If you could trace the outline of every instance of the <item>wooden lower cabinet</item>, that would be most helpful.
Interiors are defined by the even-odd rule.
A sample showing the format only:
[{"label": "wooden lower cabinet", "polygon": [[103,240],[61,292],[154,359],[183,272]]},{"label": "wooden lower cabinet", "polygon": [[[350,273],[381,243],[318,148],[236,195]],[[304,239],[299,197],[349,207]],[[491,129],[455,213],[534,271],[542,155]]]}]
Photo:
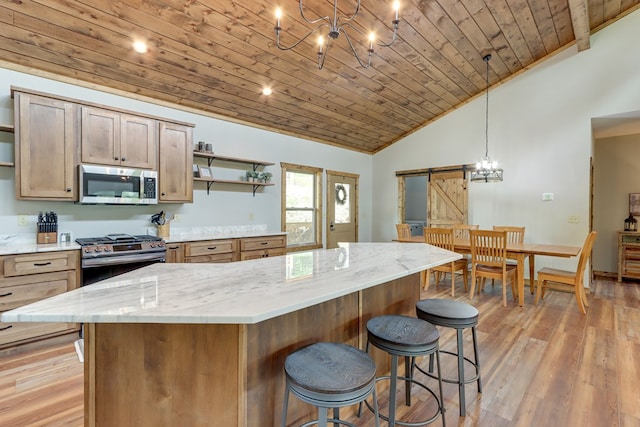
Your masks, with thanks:
[{"label": "wooden lower cabinet", "polygon": [[618,231],[618,281],[622,281],[623,278],[640,279],[640,232],[622,231]]},{"label": "wooden lower cabinet", "polygon": [[282,235],[275,236],[257,237],[240,239],[240,260],[247,260],[267,257],[284,255],[286,252],[286,236]]},{"label": "wooden lower cabinet", "polygon": [[236,253],[237,241],[234,239],[225,239],[221,240],[211,240],[185,243],[185,262],[189,263],[230,262],[237,260]]},{"label": "wooden lower cabinet", "polygon": [[[69,291],[76,288],[79,283],[79,251],[60,251],[62,252],[34,253],[6,256],[0,257],[0,308],[0,312],[6,311]],[[78,330],[79,326],[73,323],[44,323],[0,322],[0,349]]]}]

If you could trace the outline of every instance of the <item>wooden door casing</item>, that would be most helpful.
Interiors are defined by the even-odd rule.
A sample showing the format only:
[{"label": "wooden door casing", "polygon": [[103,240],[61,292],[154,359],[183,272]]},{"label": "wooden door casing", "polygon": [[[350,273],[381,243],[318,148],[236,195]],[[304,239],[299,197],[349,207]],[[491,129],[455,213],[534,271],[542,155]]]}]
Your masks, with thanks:
[{"label": "wooden door casing", "polygon": [[[358,242],[358,175],[343,172],[327,171],[327,201],[326,248],[328,249],[337,247],[337,242]],[[336,184],[348,185],[350,189],[345,203],[349,204],[350,220],[348,223],[337,223],[335,211],[336,203]]]}]

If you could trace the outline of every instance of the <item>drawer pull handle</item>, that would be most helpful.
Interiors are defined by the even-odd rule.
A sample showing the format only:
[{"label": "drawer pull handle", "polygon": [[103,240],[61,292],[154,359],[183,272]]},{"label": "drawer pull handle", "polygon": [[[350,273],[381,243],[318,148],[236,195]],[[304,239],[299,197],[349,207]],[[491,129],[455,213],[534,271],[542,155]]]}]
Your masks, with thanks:
[{"label": "drawer pull handle", "polygon": [[34,263],[34,266],[40,267],[42,266],[46,266],[51,264],[51,262],[47,262],[43,263]]},{"label": "drawer pull handle", "polygon": [[179,249],[179,246],[174,246],[176,247],[169,247],[170,250],[174,250]]},{"label": "drawer pull handle", "polygon": [[8,326],[1,328],[0,327],[0,331],[8,330],[9,329],[13,327],[12,325],[8,325]]},{"label": "drawer pull handle", "polygon": [[0,293],[0,297],[6,297],[12,295],[12,292],[7,292],[9,293],[1,294]]},{"label": "drawer pull handle", "polygon": [[261,242],[261,245],[266,245],[269,243],[267,242]]},{"label": "drawer pull handle", "polygon": [[214,250],[218,247],[216,246],[212,247],[208,247],[208,250]]}]

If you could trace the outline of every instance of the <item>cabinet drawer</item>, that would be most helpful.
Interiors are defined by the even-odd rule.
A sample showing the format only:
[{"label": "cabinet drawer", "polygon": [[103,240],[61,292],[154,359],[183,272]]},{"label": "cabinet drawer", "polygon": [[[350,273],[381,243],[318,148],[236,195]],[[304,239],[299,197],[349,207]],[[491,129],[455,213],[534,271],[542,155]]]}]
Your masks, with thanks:
[{"label": "cabinet drawer", "polygon": [[76,325],[68,323],[51,323],[5,322],[0,322],[0,346],[10,343],[36,338],[49,334],[59,333],[76,329]]},{"label": "cabinet drawer", "polygon": [[50,273],[29,277],[19,277],[15,279],[5,279],[0,287],[0,311],[4,311],[19,307],[43,299],[59,294],[63,293],[71,289],[75,288],[75,272],[59,272],[55,273]]},{"label": "cabinet drawer", "polygon": [[272,236],[268,237],[246,238],[240,240],[240,248],[241,252],[248,251],[263,249],[276,248],[284,248],[286,244],[285,243],[285,236]]},{"label": "cabinet drawer", "polygon": [[270,249],[267,249],[241,252],[240,257],[241,260],[248,260],[267,257],[280,256],[285,254],[285,248],[274,248]]},{"label": "cabinet drawer", "polygon": [[213,241],[207,241],[187,243],[185,249],[185,257],[191,257],[205,255],[221,254],[234,252],[234,240],[215,240]]},{"label": "cabinet drawer", "polygon": [[188,257],[186,260],[187,263],[224,263],[233,261],[233,253],[222,253],[220,254],[204,255]]},{"label": "cabinet drawer", "polygon": [[32,254],[9,256],[4,257],[4,276],[8,277],[44,273],[76,269],[78,257],[77,251],[66,251],[64,252],[53,252]]}]

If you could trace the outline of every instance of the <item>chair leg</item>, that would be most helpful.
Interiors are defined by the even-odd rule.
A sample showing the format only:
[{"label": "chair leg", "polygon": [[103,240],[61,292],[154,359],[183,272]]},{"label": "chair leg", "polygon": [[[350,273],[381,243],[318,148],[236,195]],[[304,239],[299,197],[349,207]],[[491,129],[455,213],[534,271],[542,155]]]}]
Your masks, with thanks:
[{"label": "chair leg", "polygon": [[[339,412],[339,408],[333,408],[333,419],[336,420],[340,420]],[[334,427],[340,427],[340,423],[336,422],[334,422]]]},{"label": "chair leg", "polygon": [[582,314],[586,314],[586,310],[581,292],[581,290],[576,285],[574,292],[575,290],[575,295],[578,306]]},{"label": "chair leg", "polygon": [[474,296],[476,283],[476,277],[474,269],[472,272],[471,283],[471,285],[469,293],[469,298],[472,300]]},{"label": "chair leg", "polygon": [[285,385],[285,390],[283,404],[282,416],[282,420],[281,427],[286,427],[286,423],[288,407],[289,389],[287,385]]},{"label": "chair leg", "polygon": [[541,296],[541,293],[543,285],[544,280],[542,280],[540,276],[538,276],[536,289],[534,301],[534,305],[537,305]]},{"label": "chair leg", "polygon": [[[502,281],[502,303],[504,307],[507,307],[506,290],[507,280],[507,276],[503,276]],[[513,288],[513,280],[512,282],[512,290]],[[493,281],[495,279],[492,279],[492,283]]]},{"label": "chair leg", "polygon": [[467,268],[463,269],[463,279],[465,292],[467,292],[469,291],[468,286],[468,277],[469,273]]}]

